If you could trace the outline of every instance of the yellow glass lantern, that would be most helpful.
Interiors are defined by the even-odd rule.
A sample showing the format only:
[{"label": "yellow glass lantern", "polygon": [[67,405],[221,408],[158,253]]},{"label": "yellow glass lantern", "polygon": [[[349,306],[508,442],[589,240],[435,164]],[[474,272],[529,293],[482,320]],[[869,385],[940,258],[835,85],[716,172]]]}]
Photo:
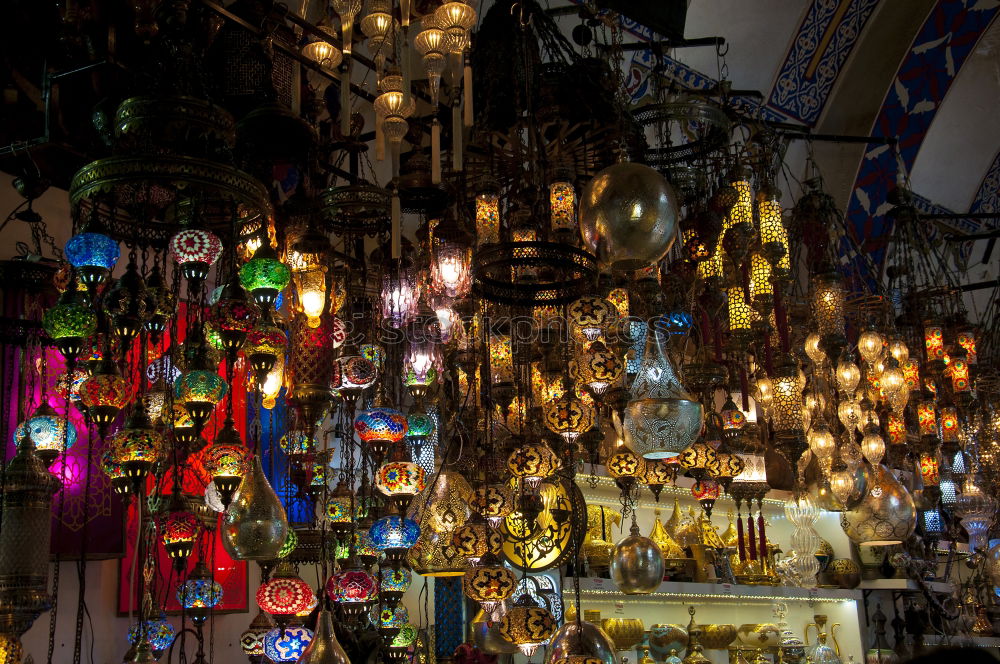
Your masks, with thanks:
[{"label": "yellow glass lantern", "polygon": [[686,470],[689,474],[697,480],[701,480],[707,474],[709,466],[715,463],[717,456],[716,450],[704,440],[700,440],[685,448],[678,456],[679,465]]},{"label": "yellow glass lantern", "polygon": [[839,390],[844,394],[850,396],[854,394],[861,380],[861,372],[850,353],[844,352],[838,360],[836,377]]},{"label": "yellow glass lantern", "polygon": [[605,299],[613,305],[617,311],[619,319],[624,320],[629,318],[629,304],[628,291],[623,288],[615,288],[610,291]]},{"label": "yellow glass lantern", "polygon": [[737,192],[737,198],[723,222],[723,231],[741,224],[752,225],[753,217],[753,197],[749,175],[749,170],[741,169],[733,178],[731,185]]},{"label": "yellow glass lantern", "polygon": [[817,275],[813,280],[813,292],[811,298],[811,305],[812,313],[817,325],[817,332],[822,336],[842,334],[844,329],[845,291],[839,275],[835,273]]},{"label": "yellow glass lantern", "polygon": [[913,359],[908,359],[900,364],[900,368],[903,374],[904,382],[909,391],[919,390],[921,386],[919,371],[919,363]]},{"label": "yellow glass lantern", "polygon": [[802,415],[801,410],[802,402],[803,380],[796,363],[789,357],[786,361],[775,366],[775,374],[772,378],[773,392],[772,415],[776,432],[783,432],[798,431],[802,429]]},{"label": "yellow glass lantern", "polygon": [[296,309],[305,314],[309,327],[314,328],[319,327],[326,303],[327,292],[326,275],[327,270],[324,245],[329,246],[325,236],[307,232],[293,240],[286,257],[286,262],[291,271],[292,279],[296,296]]},{"label": "yellow glass lantern", "polygon": [[933,487],[940,486],[940,480],[939,461],[936,453],[925,452],[920,454],[919,463],[919,470],[925,487]]},{"label": "yellow glass lantern", "polygon": [[606,469],[609,475],[616,480],[626,478],[642,478],[645,474],[645,460],[637,454],[627,445],[620,445],[608,457],[605,462]]},{"label": "yellow glass lantern", "polygon": [[595,415],[594,407],[577,398],[573,393],[568,392],[560,398],[546,403],[543,407],[543,414],[545,423],[549,430],[559,435],[568,441],[573,441],[593,426]]},{"label": "yellow glass lantern", "polygon": [[751,256],[751,261],[749,290],[751,299],[756,307],[761,308],[769,307],[773,302],[773,290],[771,266],[761,253],[754,252]]},{"label": "yellow glass lantern", "polygon": [[787,232],[782,222],[782,212],[780,200],[780,192],[772,187],[760,193],[758,203],[759,231],[763,253],[769,262],[776,267],[780,267],[777,263],[789,252],[789,244]]},{"label": "yellow glass lantern", "polygon": [[514,379],[511,340],[508,335],[490,334],[489,349],[491,376],[493,384],[506,383],[512,383]]},{"label": "yellow glass lantern", "polygon": [[512,451],[507,460],[507,468],[514,476],[521,479],[530,486],[537,488],[542,480],[552,475],[559,468],[559,459],[547,444],[543,442],[522,445]]},{"label": "yellow glass lantern", "polygon": [[737,285],[726,288],[727,298],[728,320],[730,334],[737,339],[748,339],[751,333],[752,311],[745,299],[743,288]]},{"label": "yellow glass lantern", "polygon": [[906,443],[906,432],[905,423],[902,417],[895,413],[890,413],[887,422],[887,431],[890,444],[902,444]]},{"label": "yellow glass lantern", "polygon": [[559,180],[549,185],[549,196],[552,230],[557,232],[564,231],[575,233],[577,229],[575,192],[573,184],[565,180]]},{"label": "yellow glass lantern", "polygon": [[478,247],[487,244],[495,244],[499,242],[500,223],[499,204],[499,196],[493,191],[485,191],[476,196],[476,243]]}]

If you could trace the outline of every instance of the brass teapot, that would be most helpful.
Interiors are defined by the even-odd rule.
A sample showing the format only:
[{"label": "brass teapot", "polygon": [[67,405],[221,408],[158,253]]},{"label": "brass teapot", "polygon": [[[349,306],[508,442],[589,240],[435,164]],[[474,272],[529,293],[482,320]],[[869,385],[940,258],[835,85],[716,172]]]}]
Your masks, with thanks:
[{"label": "brass teapot", "polygon": [[[831,647],[826,643],[827,635],[825,629],[828,617],[822,614],[814,614],[814,622],[806,624],[804,634],[809,660],[814,664],[841,664],[840,651],[835,632],[836,628],[840,627],[840,623],[832,623],[830,630],[830,636],[835,646]],[[817,632],[817,643],[809,649],[809,631],[810,627],[815,627]]]}]

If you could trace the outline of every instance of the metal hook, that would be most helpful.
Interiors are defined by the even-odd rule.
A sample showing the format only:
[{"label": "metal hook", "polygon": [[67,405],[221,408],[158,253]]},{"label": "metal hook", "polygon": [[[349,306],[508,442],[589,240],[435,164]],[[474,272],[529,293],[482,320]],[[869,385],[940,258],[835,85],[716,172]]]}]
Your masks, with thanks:
[{"label": "metal hook", "polygon": [[527,28],[531,22],[531,16],[529,12],[527,12],[523,2],[520,0],[512,4],[510,11],[511,16],[515,16],[515,9],[518,13],[517,17],[520,27],[523,29]]}]

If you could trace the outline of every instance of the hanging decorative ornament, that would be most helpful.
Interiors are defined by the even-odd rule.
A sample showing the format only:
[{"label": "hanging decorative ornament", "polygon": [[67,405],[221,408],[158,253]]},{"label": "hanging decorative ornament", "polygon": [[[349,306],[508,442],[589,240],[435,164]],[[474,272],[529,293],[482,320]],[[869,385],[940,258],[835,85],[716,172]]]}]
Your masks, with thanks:
[{"label": "hanging decorative ornament", "polygon": [[672,187],[658,172],[647,166],[623,161],[599,172],[586,186],[581,197],[579,211],[580,230],[586,247],[595,254],[601,263],[615,270],[634,270],[644,268],[657,262],[666,255],[674,241],[678,216],[678,203]]},{"label": "hanging decorative ornament", "polygon": [[625,442],[647,459],[663,459],[676,456],[694,441],[702,427],[703,406],[688,393],[680,382],[666,351],[666,334],[655,324],[647,337],[641,365],[630,389],[630,398],[625,413],[624,428]]},{"label": "hanging decorative ornament", "polygon": [[117,242],[106,235],[96,232],[83,232],[71,237],[65,246],[64,251],[65,258],[76,269],[81,281],[87,288],[91,295],[92,300],[98,286],[104,282],[110,275],[120,255],[120,250]]},{"label": "hanging decorative ornament", "polygon": [[[844,512],[842,518],[842,526],[851,540],[858,544],[865,544],[871,546],[886,546],[903,542],[913,533],[916,523],[916,508],[911,495],[884,465],[873,469],[867,492],[862,500],[850,510]],[[831,477],[831,487],[835,489]]]},{"label": "hanging decorative ornament", "polygon": [[289,526],[285,511],[264,473],[259,456],[255,455],[238,488],[238,495],[225,510],[222,527],[222,542],[228,554],[237,560],[270,560],[276,558],[288,535]]},{"label": "hanging decorative ornament", "polygon": [[350,661],[337,639],[333,626],[331,613],[327,609],[318,613],[315,632],[306,649],[297,660],[299,664],[349,664]]},{"label": "hanging decorative ornament", "polygon": [[399,443],[405,438],[408,426],[406,416],[393,408],[371,408],[358,414],[354,422],[354,427],[361,441],[366,444],[377,458],[382,458],[392,445]]},{"label": "hanging decorative ornament", "polygon": [[500,632],[503,637],[515,645],[525,656],[529,657],[555,632],[556,622],[548,610],[539,606],[529,594],[525,593],[516,599],[513,606],[503,617],[500,621]]},{"label": "hanging decorative ornament", "polygon": [[612,553],[610,569],[612,578],[620,591],[628,595],[649,594],[656,591],[663,580],[664,568],[663,557],[658,545],[652,540],[641,535],[638,527],[634,521],[629,536],[623,539],[616,544]]},{"label": "hanging decorative ornament", "polygon": [[189,283],[189,290],[196,293],[208,275],[210,269],[215,263],[222,252],[223,248],[221,240],[214,234],[205,229],[183,229],[171,238],[169,246],[170,255],[181,268],[182,273]]}]

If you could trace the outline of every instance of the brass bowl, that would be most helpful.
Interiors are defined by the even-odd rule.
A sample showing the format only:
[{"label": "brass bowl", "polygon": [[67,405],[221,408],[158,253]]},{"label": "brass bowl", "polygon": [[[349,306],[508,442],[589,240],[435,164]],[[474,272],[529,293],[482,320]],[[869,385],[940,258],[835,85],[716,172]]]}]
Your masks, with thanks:
[{"label": "brass bowl", "polygon": [[846,589],[853,589],[859,585],[861,578],[861,569],[853,560],[846,558],[840,558],[832,560],[824,573],[825,579],[838,587]]},{"label": "brass bowl", "polygon": [[702,633],[699,639],[702,646],[706,649],[723,649],[727,647],[736,639],[737,633],[737,629],[735,625],[731,624],[707,624],[701,626]]},{"label": "brass bowl", "polygon": [[643,623],[640,619],[628,618],[620,619],[602,619],[602,627],[606,633],[610,636],[617,650],[622,651],[630,649],[642,641],[644,634],[644,627]]},{"label": "brass bowl", "polygon": [[742,643],[747,646],[754,648],[764,648],[777,646],[780,642],[780,633],[776,625],[769,623],[759,623],[755,624],[741,624],[737,630],[737,635]]}]

